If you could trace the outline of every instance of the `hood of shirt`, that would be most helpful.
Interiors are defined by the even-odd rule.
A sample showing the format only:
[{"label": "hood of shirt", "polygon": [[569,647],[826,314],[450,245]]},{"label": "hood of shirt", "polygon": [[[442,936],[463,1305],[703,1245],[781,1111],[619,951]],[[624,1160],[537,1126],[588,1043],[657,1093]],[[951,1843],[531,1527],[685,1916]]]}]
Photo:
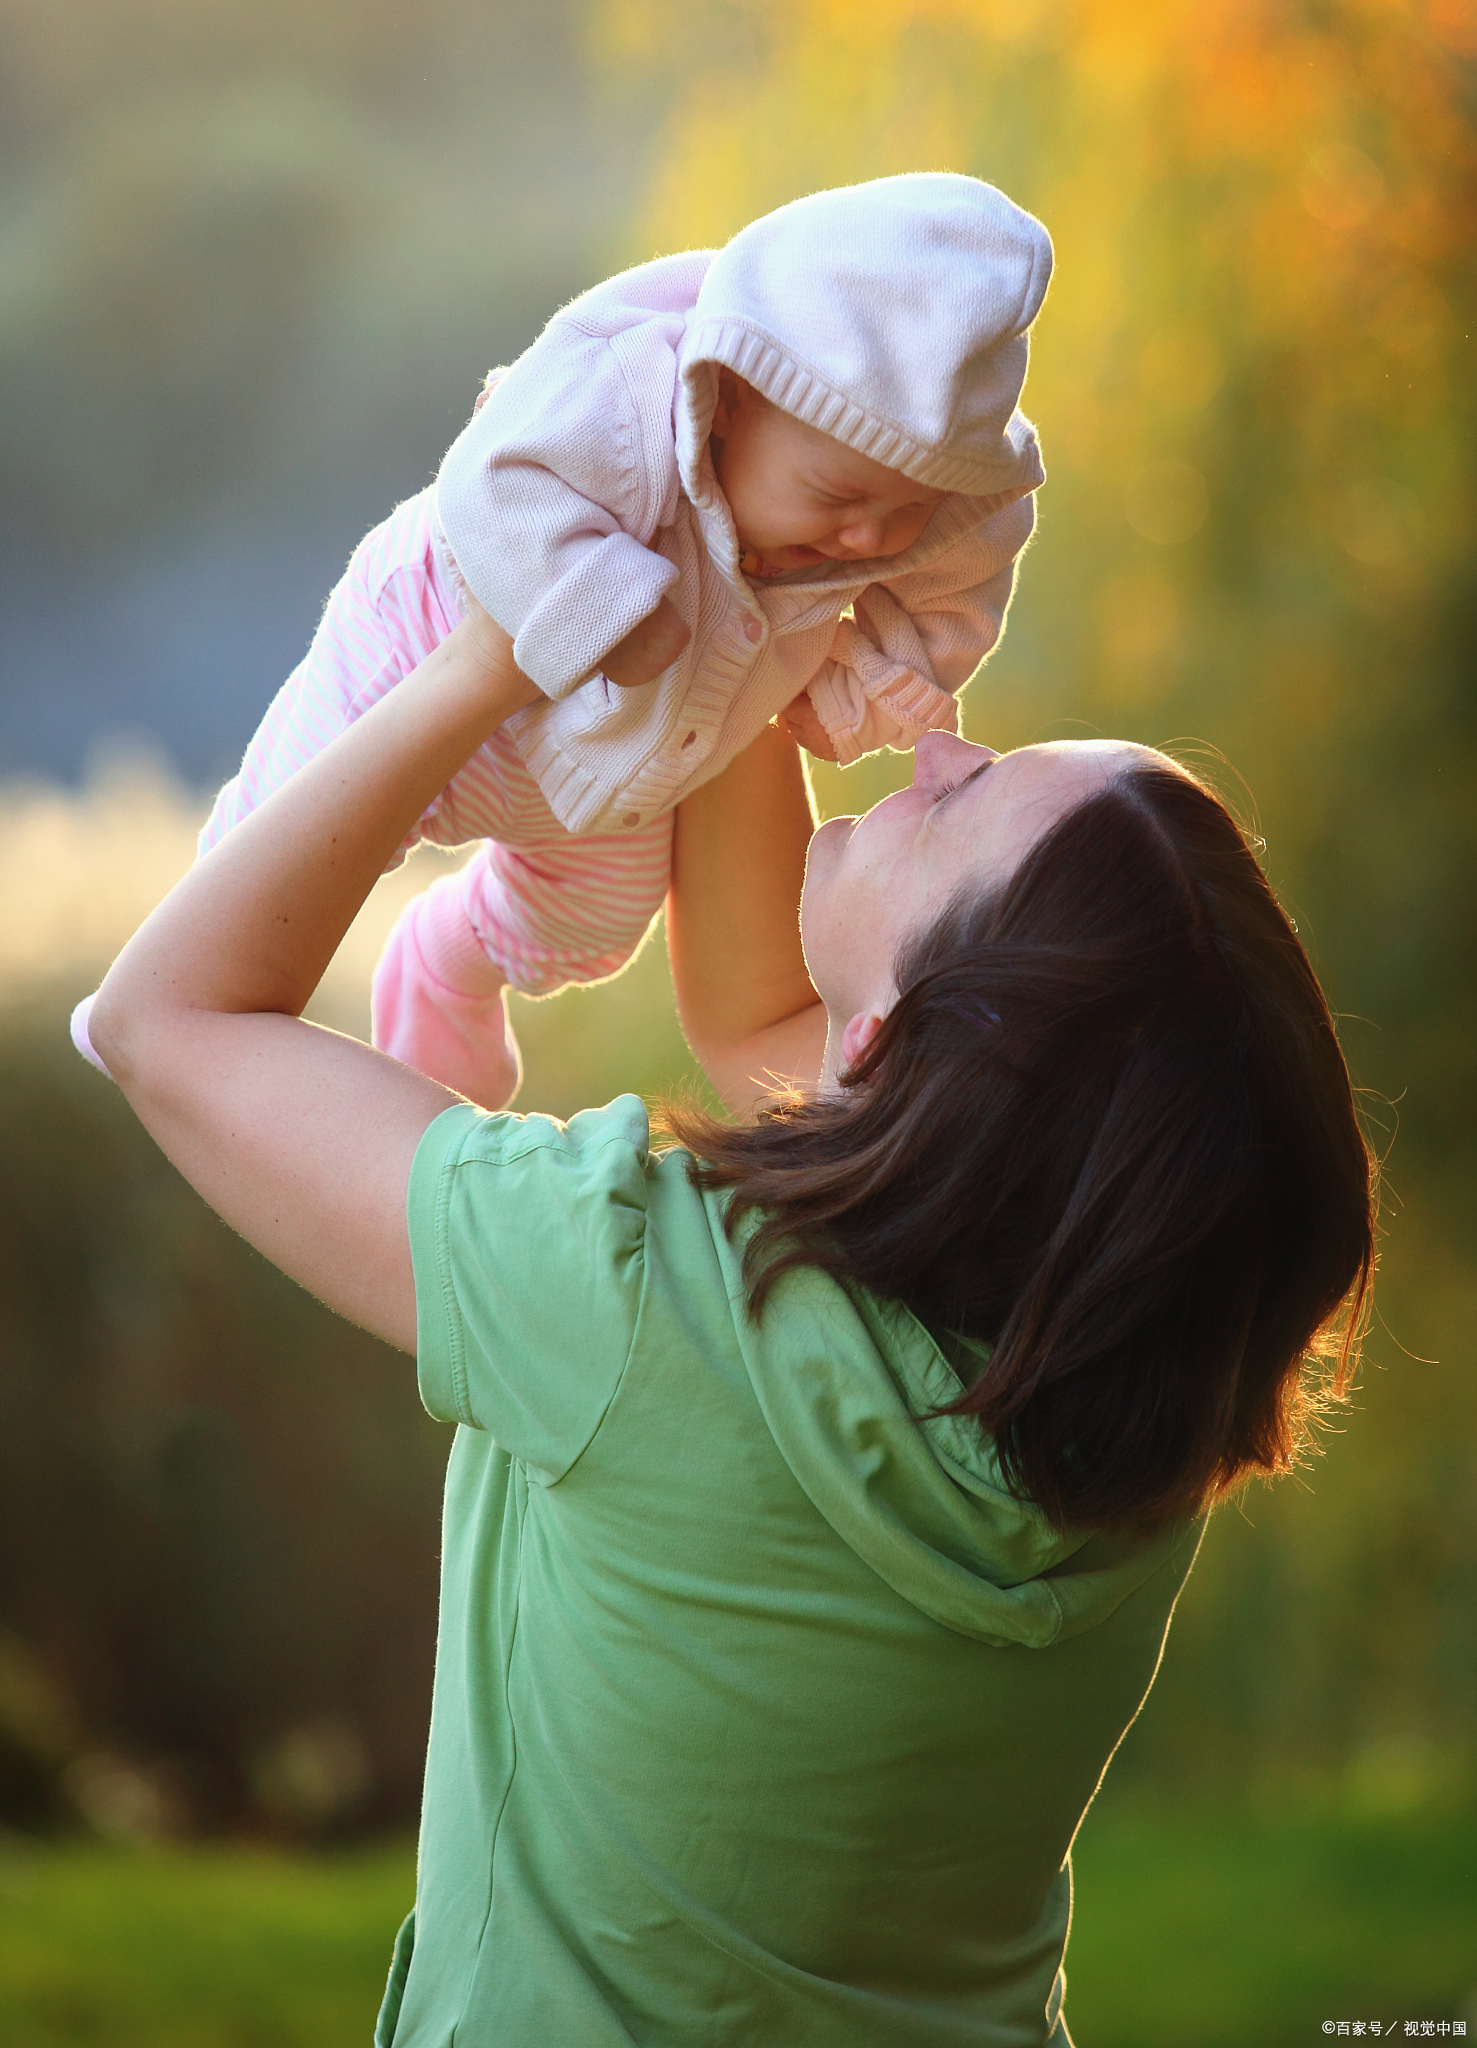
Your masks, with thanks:
[{"label": "hood of shirt", "polygon": [[676,426],[679,466],[689,495],[699,496],[701,463],[716,403],[719,366],[730,368],[783,410],[921,484],[971,496],[1025,493],[1045,480],[1034,427],[1017,408],[1028,365],[1028,331],[1046,294],[1053,261],[1050,239],[1041,224],[994,187],[963,174],[915,173],[810,194],[746,226],[711,259],[686,326],[680,352]]},{"label": "hood of shirt", "polygon": [[832,1527],[896,1592],[944,1626],[995,1646],[1048,1647],[1097,1626],[1180,1549],[1187,1569],[1202,1525],[1180,1522],[1151,1534],[1060,1533],[1034,1505],[1016,1498],[1004,1481],[993,1441],[971,1418],[929,1413],[958,1397],[963,1384],[931,1335],[903,1305],[845,1291],[813,1268],[788,1275],[778,1283],[765,1316],[756,1321],[743,1306],[734,1247],[735,1326],[754,1390],[778,1446],[803,1490]]}]

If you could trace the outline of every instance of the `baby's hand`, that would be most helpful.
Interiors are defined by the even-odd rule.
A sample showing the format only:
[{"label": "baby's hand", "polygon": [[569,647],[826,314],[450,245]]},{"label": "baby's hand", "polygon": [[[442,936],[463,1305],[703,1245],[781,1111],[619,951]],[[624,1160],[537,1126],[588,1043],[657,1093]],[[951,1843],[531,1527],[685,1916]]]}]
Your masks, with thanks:
[{"label": "baby's hand", "polygon": [[671,600],[664,596],[653,611],[637,623],[600,661],[600,671],[613,683],[622,688],[630,688],[652,681],[674,662],[686,646],[692,635]]},{"label": "baby's hand", "polygon": [[835,745],[820,719],[808,692],[801,692],[779,715],[778,723],[787,736],[795,743],[802,746],[816,758],[836,763],[838,758]]},{"label": "baby's hand", "polygon": [[495,367],[487,373],[473,406],[474,415],[481,410],[494,389],[506,373],[506,367]]}]

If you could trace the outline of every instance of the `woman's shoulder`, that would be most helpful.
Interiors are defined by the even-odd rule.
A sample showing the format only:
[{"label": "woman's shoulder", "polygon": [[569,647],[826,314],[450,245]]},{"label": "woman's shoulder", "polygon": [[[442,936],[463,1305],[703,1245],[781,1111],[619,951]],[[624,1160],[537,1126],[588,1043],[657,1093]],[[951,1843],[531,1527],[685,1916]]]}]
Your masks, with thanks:
[{"label": "woman's shoulder", "polygon": [[557,1478],[580,1455],[619,1382],[639,1322],[644,1288],[648,1131],[644,1106],[636,1097],[625,1097],[570,1119],[484,1111],[459,1103],[434,1120],[423,1136],[412,1167],[407,1212],[416,1289],[418,1373],[423,1402],[437,1418],[484,1430],[546,1480]]},{"label": "woman's shoulder", "polygon": [[526,1264],[556,1267],[568,1247],[596,1233],[634,1243],[652,1228],[669,1241],[669,1256],[677,1258],[679,1240],[691,1232],[705,1246],[726,1242],[725,1198],[702,1191],[692,1173],[692,1155],[680,1147],[653,1142],[650,1112],[641,1097],[628,1092],[565,1119],[542,1113],[486,1112],[469,1103],[455,1105],[433,1121],[422,1138],[412,1170],[411,1214],[444,1233],[450,1227],[480,1236],[491,1230],[518,1243]]},{"label": "woman's shoulder", "polygon": [[455,1104],[426,1129],[412,1169],[407,1213],[417,1297],[419,1378],[423,1399],[433,1416],[484,1430],[546,1480],[557,1478],[582,1454],[633,1359],[655,1355],[665,1371],[679,1358],[725,1354],[733,1349],[732,1281],[721,1226],[689,1177],[687,1156],[653,1150],[647,1109],[638,1096],[628,1095],[570,1118],[483,1112],[469,1104]]},{"label": "woman's shoulder", "polygon": [[642,1198],[650,1157],[650,1122],[645,1103],[635,1094],[622,1094],[601,1107],[584,1110],[565,1120],[545,1113],[488,1112],[470,1103],[455,1104],[434,1120],[424,1134],[415,1160],[414,1179],[426,1186],[433,1182],[460,1182],[467,1192],[481,1187],[489,1199],[501,1199],[510,1191],[502,1184],[510,1179],[519,1183],[519,1200],[528,1201],[541,1177],[572,1203],[600,1189],[624,1188],[632,1198]]}]

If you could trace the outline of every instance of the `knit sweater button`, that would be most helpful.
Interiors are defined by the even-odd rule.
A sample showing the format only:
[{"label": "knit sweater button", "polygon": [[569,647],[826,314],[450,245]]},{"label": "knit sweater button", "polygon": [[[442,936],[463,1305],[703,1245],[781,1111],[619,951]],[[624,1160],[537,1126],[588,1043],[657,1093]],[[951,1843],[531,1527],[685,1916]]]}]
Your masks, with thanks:
[{"label": "knit sweater button", "polygon": [[752,643],[759,641],[763,630],[760,621],[756,618],[751,616],[746,617],[743,630],[746,638]]},{"label": "knit sweater button", "polygon": [[621,821],[623,826],[628,829],[636,827],[640,824],[640,813],[634,811],[625,813]]}]

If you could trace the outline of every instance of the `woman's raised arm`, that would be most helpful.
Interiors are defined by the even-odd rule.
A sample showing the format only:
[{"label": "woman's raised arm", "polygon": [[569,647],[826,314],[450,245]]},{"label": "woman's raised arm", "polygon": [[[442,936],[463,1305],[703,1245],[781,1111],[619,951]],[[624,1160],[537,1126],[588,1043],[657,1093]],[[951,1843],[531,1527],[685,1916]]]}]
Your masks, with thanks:
[{"label": "woman's raised arm", "polygon": [[356,1041],[306,1023],[299,1014],[375,881],[424,810],[504,718],[538,694],[513,663],[511,644],[487,616],[473,614],[400,684],[237,827],[185,876],[125,947],[103,983],[88,1020],[93,1044],[161,1148],[226,1221],[290,1275],[348,1317],[408,1351],[415,1349],[415,1301],[405,1211],[409,1167],[426,1125],[459,1097]]},{"label": "woman's raised arm", "polygon": [[667,932],[678,1011],[689,1044],[727,1108],[740,1116],[780,1085],[812,1089],[819,1079],[825,1042],[825,1015],[807,971],[800,941],[798,906],[814,816],[798,750],[772,725],[720,775],[682,802],[677,810]]}]

